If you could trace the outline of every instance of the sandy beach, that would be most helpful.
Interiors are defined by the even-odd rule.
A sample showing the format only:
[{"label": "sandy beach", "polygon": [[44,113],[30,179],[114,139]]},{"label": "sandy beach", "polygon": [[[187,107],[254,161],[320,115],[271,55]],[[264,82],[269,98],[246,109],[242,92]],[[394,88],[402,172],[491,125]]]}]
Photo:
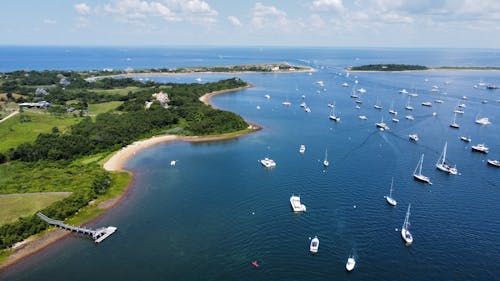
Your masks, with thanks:
[{"label": "sandy beach", "polygon": [[[248,130],[242,132],[238,134],[215,135],[207,136],[189,136],[167,135],[155,136],[148,139],[137,141],[121,149],[113,154],[103,165],[104,169],[111,172],[125,171],[123,167],[127,161],[137,153],[145,149],[158,144],[174,141],[200,142],[215,141],[236,138],[241,136],[262,129],[257,125],[247,121],[249,125]],[[42,234],[33,236],[17,244],[13,247],[13,251],[9,256],[7,260],[0,265],[0,271],[28,257],[71,234],[70,232],[54,228]],[[246,88],[253,87],[250,85],[239,88],[208,93],[198,99],[211,107],[210,100],[213,96],[225,93],[238,91]],[[104,209],[110,209],[120,201],[128,191],[130,185],[119,195],[109,200],[100,203],[97,208]]]}]

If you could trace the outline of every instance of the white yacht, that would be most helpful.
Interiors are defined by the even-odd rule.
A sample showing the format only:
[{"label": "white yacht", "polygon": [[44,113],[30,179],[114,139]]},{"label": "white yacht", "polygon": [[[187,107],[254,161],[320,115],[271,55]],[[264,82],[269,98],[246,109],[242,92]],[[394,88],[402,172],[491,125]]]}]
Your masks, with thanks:
[{"label": "white yacht", "polygon": [[496,160],[492,160],[488,159],[487,162],[488,164],[496,167],[500,167],[500,161]]},{"label": "white yacht", "polygon": [[347,87],[350,85],[346,82],[344,82],[343,84],[342,82],[342,87]]},{"label": "white yacht", "polygon": [[359,90],[358,88],[358,92],[362,94],[366,93],[366,90],[364,88],[360,88]]},{"label": "white yacht", "polygon": [[464,114],[464,111],[462,110],[457,109],[452,112],[459,114]]},{"label": "white yacht", "polygon": [[400,120],[399,119],[394,117],[393,119],[392,117],[392,121],[396,123],[398,123]]},{"label": "white yacht", "polygon": [[311,112],[311,109],[308,107],[307,108],[306,106],[305,111],[309,113]]},{"label": "white yacht", "polygon": [[428,101],[424,102],[422,102],[421,105],[423,106],[432,107],[432,102]]},{"label": "white yacht", "polygon": [[444,101],[440,99],[435,100],[436,103],[444,103]]},{"label": "white yacht", "polygon": [[281,103],[283,104],[281,105],[287,106],[291,106],[291,102],[287,101],[285,101]]},{"label": "white yacht", "polygon": [[267,158],[265,158],[261,160],[260,161],[261,164],[267,168],[272,168],[276,166],[276,165],[275,161],[271,159],[266,157]]},{"label": "white yacht", "polygon": [[392,197],[393,185],[393,177],[391,181],[390,194],[387,196],[383,196],[385,197],[388,204],[392,206],[396,206],[397,205],[397,201]]},{"label": "white yacht", "polygon": [[377,127],[381,129],[382,130],[388,130],[390,129],[389,126],[386,125],[388,124],[384,123],[383,118],[382,116],[381,121],[381,122],[375,124],[376,126]]},{"label": "white yacht", "polygon": [[401,94],[408,94],[408,91],[406,89],[402,89],[398,92]]},{"label": "white yacht", "polygon": [[305,153],[306,148],[305,145],[301,144],[299,150],[299,151],[301,154]]},{"label": "white yacht", "polygon": [[482,118],[477,119],[476,118],[475,123],[481,125],[486,125],[491,124],[491,123],[488,118],[484,117]]},{"label": "white yacht", "polygon": [[300,105],[300,107],[305,108],[307,107],[307,104],[304,102],[303,101]]},{"label": "white yacht", "polygon": [[419,136],[416,134],[410,134],[409,137],[410,140],[417,142],[419,141]]},{"label": "white yacht", "polygon": [[475,151],[487,154],[489,149],[488,147],[487,147],[483,144],[479,144],[471,146],[472,150]]},{"label": "white yacht", "polygon": [[266,99],[270,99],[271,98],[269,94],[267,94],[264,96]]},{"label": "white yacht", "polygon": [[447,142],[445,142],[444,148],[437,162],[436,163],[436,168],[442,171],[446,172],[450,174],[457,175],[458,173],[457,169],[456,167],[451,165],[448,163],[446,163],[446,156],[447,146]]},{"label": "white yacht", "polygon": [[460,136],[460,139],[465,142],[471,142],[471,138],[470,137]]},{"label": "white yacht", "polygon": [[[423,153],[414,171],[413,176],[415,179],[421,181],[425,183],[432,184],[429,177],[425,176],[420,172],[422,172],[422,168],[424,156],[424,154]],[[417,172],[418,169],[418,174]]]},{"label": "white yacht", "polygon": [[359,119],[363,120],[367,120],[367,117],[365,115],[361,115],[360,114]]},{"label": "white yacht", "polygon": [[461,108],[466,108],[466,104],[462,103],[463,104],[459,104],[458,107]]},{"label": "white yacht", "polygon": [[310,244],[310,252],[313,253],[317,253],[319,248],[319,240],[316,235],[311,241]]},{"label": "white yacht", "polygon": [[329,116],[329,120],[330,119],[336,122],[340,122],[340,117],[339,117],[335,114],[335,110],[333,107]]},{"label": "white yacht", "polygon": [[354,269],[356,262],[353,255],[350,255],[348,259],[345,268],[346,266],[346,270],[350,272],[351,271]]},{"label": "white yacht", "polygon": [[415,118],[411,115],[407,115],[404,117],[408,120],[413,121],[414,119]]},{"label": "white yacht", "polygon": [[306,210],[306,206],[300,202],[300,196],[291,195],[290,200],[291,206],[294,212],[305,212]]},{"label": "white yacht", "polygon": [[409,222],[410,210],[411,204],[409,204],[406,214],[405,218],[404,223],[401,230],[401,235],[404,241],[408,244],[412,244],[413,240],[412,234],[410,233],[409,228],[410,224]]}]

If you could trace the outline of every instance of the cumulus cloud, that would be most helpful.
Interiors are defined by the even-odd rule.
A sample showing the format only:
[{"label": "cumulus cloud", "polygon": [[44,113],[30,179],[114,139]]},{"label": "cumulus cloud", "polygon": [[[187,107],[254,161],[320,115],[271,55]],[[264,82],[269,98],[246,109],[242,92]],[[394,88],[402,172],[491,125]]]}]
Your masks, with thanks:
[{"label": "cumulus cloud", "polygon": [[242,25],[240,21],[237,17],[233,16],[228,16],[228,19],[232,25],[236,26],[240,26]]},{"label": "cumulus cloud", "polygon": [[287,26],[288,22],[286,12],[283,11],[273,6],[266,6],[259,2],[257,2],[252,10],[252,18],[251,23],[257,28],[262,28],[270,24],[277,25],[282,27]]},{"label": "cumulus cloud", "polygon": [[345,9],[342,0],[317,0],[312,3],[311,9],[315,10],[324,11],[328,11],[343,12]]},{"label": "cumulus cloud", "polygon": [[91,8],[85,3],[79,3],[74,5],[74,8],[77,13],[81,15],[86,15],[90,14]]}]

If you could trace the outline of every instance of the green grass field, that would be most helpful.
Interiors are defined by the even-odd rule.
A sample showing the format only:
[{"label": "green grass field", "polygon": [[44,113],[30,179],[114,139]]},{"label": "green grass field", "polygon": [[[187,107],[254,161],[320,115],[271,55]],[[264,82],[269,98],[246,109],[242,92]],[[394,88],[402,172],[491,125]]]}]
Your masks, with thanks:
[{"label": "green grass field", "polygon": [[107,112],[115,109],[123,103],[124,102],[118,101],[110,101],[112,102],[108,102],[96,104],[89,104],[88,108],[89,110],[89,115],[94,116],[98,114]]},{"label": "green grass field", "polygon": [[130,92],[133,92],[141,88],[133,86],[132,86],[128,87],[105,90],[95,90],[95,92],[100,93],[107,94],[111,94],[126,95]]},{"label": "green grass field", "polygon": [[[77,123],[80,119],[69,116],[57,117],[40,110],[25,110],[25,112],[17,115],[9,119],[4,122],[0,123],[0,152],[5,153],[10,148],[15,148],[20,144],[26,142],[33,142],[40,133],[51,133],[53,127],[58,127],[59,131],[62,132],[70,126]],[[23,118],[25,122],[22,122]]]},{"label": "green grass field", "polygon": [[44,208],[57,201],[69,196],[72,192],[49,192],[45,193],[36,193],[18,194],[0,195],[0,216],[0,225],[14,221],[18,218],[31,215],[37,211]]}]

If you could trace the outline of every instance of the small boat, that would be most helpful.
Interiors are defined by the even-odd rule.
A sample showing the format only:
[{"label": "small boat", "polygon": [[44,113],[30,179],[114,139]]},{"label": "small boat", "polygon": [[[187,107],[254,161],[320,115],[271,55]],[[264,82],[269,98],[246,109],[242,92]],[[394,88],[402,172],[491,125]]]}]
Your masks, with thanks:
[{"label": "small boat", "polygon": [[488,84],[486,87],[486,89],[493,90],[497,89],[500,87],[494,84]]},{"label": "small boat", "polygon": [[415,118],[411,115],[406,115],[405,118],[411,121],[415,120],[413,119]]},{"label": "small boat", "polygon": [[410,134],[409,137],[409,139],[416,142],[419,141],[419,136],[416,134]]},{"label": "small boat", "polygon": [[333,103],[329,103],[328,106],[328,107],[333,108],[335,107],[335,103],[331,104]]},{"label": "small boat", "polygon": [[459,104],[458,107],[461,108],[466,108],[466,106],[463,102],[462,104]]},{"label": "small boat", "polygon": [[270,99],[271,98],[270,95],[266,94],[264,97],[267,99]]},{"label": "small boat", "polygon": [[356,98],[355,99],[359,98],[359,96],[353,93],[349,96],[352,98]]},{"label": "small boat", "polygon": [[266,157],[267,158],[265,158],[261,160],[260,161],[261,164],[267,168],[272,168],[276,166],[276,165],[275,161],[271,159]]},{"label": "small boat", "polygon": [[344,82],[343,84],[342,82],[342,87],[347,87],[350,85],[346,82]]},{"label": "small boat", "polygon": [[318,86],[323,87],[325,85],[323,81],[319,81],[315,82]]},{"label": "small boat", "polygon": [[345,268],[346,266],[346,270],[350,272],[351,271],[354,269],[356,262],[353,255],[350,255],[348,259]]},{"label": "small boat", "polygon": [[300,105],[300,107],[306,108],[307,106],[305,102],[302,102]]},{"label": "small boat", "polygon": [[328,167],[329,166],[329,162],[327,158],[328,154],[327,153],[327,149],[325,149],[325,157],[323,163],[324,167]]},{"label": "small boat", "polygon": [[305,212],[306,210],[306,206],[300,202],[300,196],[291,195],[290,200],[291,206],[294,212]]},{"label": "small boat", "polygon": [[356,104],[355,109],[360,109],[360,107],[361,106],[357,105]]},{"label": "small boat", "polygon": [[363,101],[358,99],[354,101],[356,102],[354,103],[361,104],[363,103]]},{"label": "small boat", "polygon": [[397,205],[397,201],[392,197],[393,185],[393,177],[391,181],[390,194],[387,196],[383,196],[385,197],[388,204],[392,206],[396,206]]},{"label": "small boat", "polygon": [[301,95],[301,98],[304,99],[307,97],[305,95]]},{"label": "small boat", "polygon": [[[424,154],[423,153],[414,171],[413,175],[414,179],[418,180],[425,183],[432,184],[429,177],[423,175],[422,172],[422,168],[424,156]],[[418,169],[418,174],[417,172]]]},{"label": "small boat", "polygon": [[469,98],[466,96],[462,96],[462,100],[467,100]]},{"label": "small boat", "polygon": [[260,110],[262,108],[260,106],[256,106],[257,110]]},{"label": "small boat", "polygon": [[413,239],[412,235],[409,230],[410,225],[409,221],[410,211],[411,204],[409,204],[406,214],[405,218],[404,223],[401,230],[401,235],[404,241],[408,244],[412,244],[413,240]]},{"label": "small boat", "polygon": [[397,115],[397,111],[394,110],[394,101],[392,101],[391,104],[391,106],[389,110],[389,113],[393,115]]},{"label": "small boat", "polygon": [[487,154],[489,149],[488,147],[487,147],[483,144],[479,144],[471,146],[471,148],[474,152],[475,151]]},{"label": "small boat", "polygon": [[362,94],[366,93],[366,90],[363,88],[361,88],[357,90],[358,92]]},{"label": "small boat", "polygon": [[282,105],[287,106],[291,106],[291,102],[287,101],[283,102],[282,101]]},{"label": "small boat", "polygon": [[401,94],[408,94],[408,91],[406,89],[402,89],[398,92]]},{"label": "small boat", "polygon": [[460,127],[458,123],[456,123],[456,114],[455,112],[454,117],[452,123],[450,123],[449,127],[450,125],[450,127],[458,129]]},{"label": "small boat", "polygon": [[444,101],[440,99],[435,100],[436,103],[444,103]]},{"label": "small boat", "polygon": [[319,248],[319,240],[316,235],[311,241],[310,246],[310,252],[313,253],[317,253]]},{"label": "small boat", "polygon": [[392,120],[393,122],[398,123],[399,121],[399,119],[397,118],[392,118]]},{"label": "small boat", "polygon": [[477,119],[476,118],[475,123],[481,125],[486,125],[491,124],[491,123],[488,118],[484,117],[482,118]]},{"label": "small boat", "polygon": [[413,110],[414,108],[410,105],[410,101],[411,97],[409,95],[407,105],[405,107],[406,110]]},{"label": "small boat", "polygon": [[462,110],[457,109],[452,112],[459,114],[464,114],[464,111]]},{"label": "small boat", "polygon": [[447,163],[446,162],[446,156],[447,146],[447,142],[445,142],[444,148],[441,154],[436,163],[436,168],[444,172],[446,172],[450,174],[457,175],[458,173],[457,168]]},{"label": "small boat", "polygon": [[176,164],[176,160],[173,160],[170,162],[170,166],[175,166]]},{"label": "small boat", "polygon": [[359,119],[363,120],[367,120],[367,117],[365,115],[361,115],[360,114]]},{"label": "small boat", "polygon": [[299,152],[303,154],[303,152],[304,154],[306,149],[305,145],[301,144],[303,145],[300,145]]},{"label": "small boat", "polygon": [[375,105],[374,106],[375,109],[382,109],[382,107],[379,102],[379,98],[377,96],[377,101]]},{"label": "small boat", "polygon": [[260,266],[257,261],[254,261],[250,264],[252,264],[252,266],[256,267],[256,268]]},{"label": "small boat", "polygon": [[390,129],[388,125],[385,122],[384,124],[383,117],[382,115],[381,122],[375,124],[377,128],[380,128],[382,130],[388,130]]},{"label": "small boat", "polygon": [[340,122],[340,116],[339,118],[336,114],[335,116],[335,110],[333,107],[329,116],[329,120],[330,119],[336,122]]},{"label": "small boat", "polygon": [[500,161],[496,160],[492,160],[488,159],[487,162],[488,164],[496,167],[500,167]]},{"label": "small boat", "polygon": [[432,102],[426,101],[428,102],[422,102],[421,105],[423,106],[432,107]]},{"label": "small boat", "polygon": [[471,138],[469,136],[469,138],[464,136],[460,136],[460,139],[465,142],[471,142]]},{"label": "small boat", "polygon": [[311,112],[311,109],[308,107],[307,108],[306,106],[305,111],[309,113]]}]

